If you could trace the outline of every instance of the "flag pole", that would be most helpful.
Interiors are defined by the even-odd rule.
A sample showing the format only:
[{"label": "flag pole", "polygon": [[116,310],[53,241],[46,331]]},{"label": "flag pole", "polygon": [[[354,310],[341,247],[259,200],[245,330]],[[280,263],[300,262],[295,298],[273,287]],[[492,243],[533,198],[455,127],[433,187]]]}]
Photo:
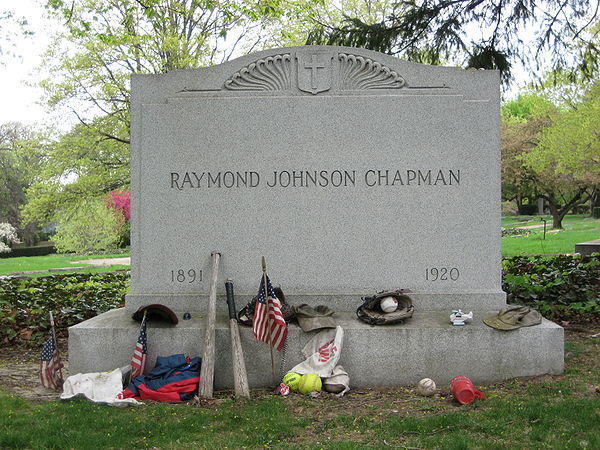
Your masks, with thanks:
[{"label": "flag pole", "polygon": [[264,284],[267,318],[268,344],[270,348],[271,363],[272,369],[273,380],[277,385],[274,357],[274,350],[272,342],[271,325],[271,321],[269,313],[269,296],[267,280],[267,273],[266,260],[264,256],[262,256],[263,286]]},{"label": "flag pole", "polygon": [[[51,332],[53,340],[54,345],[57,351],[58,351],[58,344],[55,329],[55,325],[54,323],[52,311],[50,311],[49,314],[50,323],[51,327]],[[60,379],[63,380],[62,367],[59,367]]]},{"label": "flag pole", "polygon": [[[144,309],[143,317],[141,322],[140,327],[138,334],[138,339],[139,337],[139,336],[146,320],[147,309]],[[130,384],[132,380],[133,368],[133,366],[131,370],[130,369],[127,385],[129,385]]]}]

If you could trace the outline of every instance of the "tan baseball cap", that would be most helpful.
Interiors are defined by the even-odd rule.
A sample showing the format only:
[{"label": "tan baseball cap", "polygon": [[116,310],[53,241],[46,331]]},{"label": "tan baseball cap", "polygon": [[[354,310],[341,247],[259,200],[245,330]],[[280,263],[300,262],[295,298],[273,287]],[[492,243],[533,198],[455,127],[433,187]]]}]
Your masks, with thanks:
[{"label": "tan baseball cap", "polygon": [[335,313],[332,309],[324,305],[319,305],[313,308],[307,304],[302,304],[294,307],[295,316],[299,325],[304,332],[308,332],[313,330],[325,328],[336,328],[336,320],[331,316]]},{"label": "tan baseball cap", "polygon": [[542,320],[541,314],[536,310],[529,307],[516,305],[509,305],[508,307],[501,310],[496,314],[488,317],[483,320],[485,324],[493,328],[507,331],[540,324]]}]

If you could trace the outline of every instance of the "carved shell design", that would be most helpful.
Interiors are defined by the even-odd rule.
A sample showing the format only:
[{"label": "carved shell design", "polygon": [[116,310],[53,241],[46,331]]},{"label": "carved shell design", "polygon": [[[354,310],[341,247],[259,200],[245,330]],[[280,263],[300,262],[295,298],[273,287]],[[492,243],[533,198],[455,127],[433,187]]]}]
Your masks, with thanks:
[{"label": "carved shell design", "polygon": [[340,53],[338,56],[340,63],[340,90],[356,90],[379,89],[395,89],[404,87],[406,83],[404,79],[394,71],[383,65],[370,59],[358,56]]},{"label": "carved shell design", "polygon": [[282,91],[291,89],[291,58],[290,54],[282,54],[258,60],[237,72],[228,79],[224,84],[224,88],[229,90],[248,91]]}]

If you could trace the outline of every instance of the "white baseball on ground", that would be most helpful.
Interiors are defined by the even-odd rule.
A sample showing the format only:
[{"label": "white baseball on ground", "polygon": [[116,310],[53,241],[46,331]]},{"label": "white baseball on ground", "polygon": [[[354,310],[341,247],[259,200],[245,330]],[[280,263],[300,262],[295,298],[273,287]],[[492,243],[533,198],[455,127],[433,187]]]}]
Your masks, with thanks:
[{"label": "white baseball on ground", "polygon": [[398,303],[397,299],[391,296],[387,296],[389,297],[384,297],[380,302],[380,308],[381,308],[383,312],[388,313],[393,312],[397,309]]},{"label": "white baseball on ground", "polygon": [[417,386],[417,391],[419,395],[426,396],[430,396],[434,394],[436,390],[436,385],[434,381],[432,379],[428,378],[423,378],[425,379],[420,380]]}]

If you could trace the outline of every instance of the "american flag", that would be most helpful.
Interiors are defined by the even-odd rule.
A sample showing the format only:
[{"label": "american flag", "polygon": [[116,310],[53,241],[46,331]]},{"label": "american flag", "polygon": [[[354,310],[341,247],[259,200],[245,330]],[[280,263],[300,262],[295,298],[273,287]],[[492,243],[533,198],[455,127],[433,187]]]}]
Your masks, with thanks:
[{"label": "american flag", "polygon": [[146,322],[146,318],[145,313],[144,315],[140,329],[139,335],[131,362],[131,366],[132,370],[130,375],[131,379],[143,375],[146,363],[147,355],[147,343]]},{"label": "american flag", "polygon": [[43,345],[41,354],[39,374],[41,382],[44,387],[57,390],[62,389],[63,380],[61,370],[63,366],[55,341],[54,336],[50,336]]},{"label": "american flag", "polygon": [[[268,276],[265,275],[261,280],[257,301],[254,312],[253,321],[253,334],[257,340],[268,343],[279,351],[283,348],[288,332],[287,324],[284,319],[281,309],[281,304],[275,293]],[[264,281],[266,277],[268,295],[265,291]]]}]

